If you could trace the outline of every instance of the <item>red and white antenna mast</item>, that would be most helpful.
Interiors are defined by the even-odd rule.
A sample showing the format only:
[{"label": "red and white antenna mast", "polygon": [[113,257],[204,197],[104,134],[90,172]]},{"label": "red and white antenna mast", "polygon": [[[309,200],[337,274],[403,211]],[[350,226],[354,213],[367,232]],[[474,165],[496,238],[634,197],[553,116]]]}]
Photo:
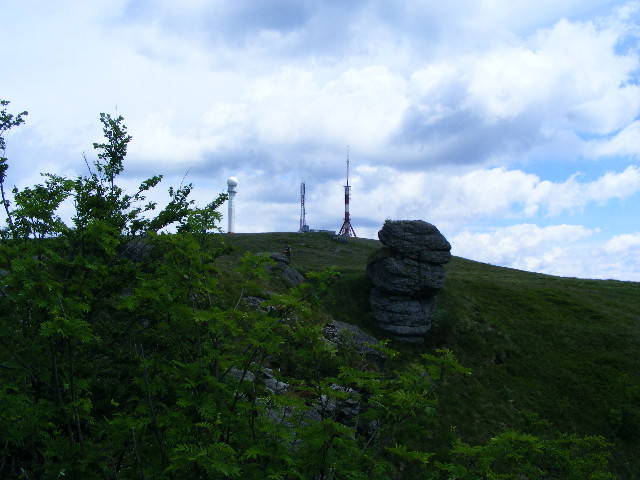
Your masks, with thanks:
[{"label": "red and white antenna mast", "polygon": [[349,157],[349,147],[347,147],[347,181],[344,187],[345,191],[345,211],[343,224],[338,234],[339,236],[352,237],[356,237],[355,232],[351,224],[350,217],[349,209],[350,193],[351,186],[349,184],[349,166],[350,162]]}]

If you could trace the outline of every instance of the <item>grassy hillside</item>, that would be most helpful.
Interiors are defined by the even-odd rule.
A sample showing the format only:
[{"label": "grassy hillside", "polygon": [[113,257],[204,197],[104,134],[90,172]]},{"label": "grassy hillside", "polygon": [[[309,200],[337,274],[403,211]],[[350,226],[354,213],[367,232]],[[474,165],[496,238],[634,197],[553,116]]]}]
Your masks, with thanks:
[{"label": "grassy hillside", "polygon": [[[498,267],[454,257],[448,267],[445,287],[440,296],[436,323],[427,344],[417,347],[394,345],[407,359],[421,352],[445,346],[453,350],[462,363],[474,371],[470,377],[454,381],[445,392],[440,407],[443,422],[454,427],[464,439],[476,442],[510,428],[533,432],[554,429],[567,433],[602,435],[614,443],[614,461],[621,478],[640,478],[640,461],[636,455],[640,438],[640,283],[563,278]],[[382,338],[372,325],[368,305],[369,284],[364,274],[367,256],[381,245],[378,241],[362,239],[340,242],[325,234],[268,233],[226,235],[225,240],[235,250],[220,260],[230,264],[245,251],[281,251],[289,244],[293,250],[292,266],[305,273],[334,265],[342,274],[325,300],[327,311],[335,318],[357,324]]]}]

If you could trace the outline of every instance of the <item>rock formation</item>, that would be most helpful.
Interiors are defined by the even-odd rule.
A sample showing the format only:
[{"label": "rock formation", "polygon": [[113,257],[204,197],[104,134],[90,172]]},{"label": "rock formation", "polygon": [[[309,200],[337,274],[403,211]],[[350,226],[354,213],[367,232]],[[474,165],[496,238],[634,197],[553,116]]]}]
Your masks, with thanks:
[{"label": "rock formation", "polygon": [[367,273],[373,285],[370,298],[373,317],[378,327],[392,335],[396,340],[413,343],[422,343],[425,335],[430,329],[435,306],[435,295],[443,286],[445,273],[443,265],[450,260],[450,244],[434,225],[419,220],[413,221],[391,221],[387,220],[378,234],[379,239],[386,246],[373,255],[367,266]]},{"label": "rock formation", "polygon": [[268,267],[268,270],[278,273],[287,287],[295,287],[304,281],[303,275],[289,265],[290,261],[286,254],[275,252],[268,253],[271,260],[275,261],[275,265]]},{"label": "rock formation", "polygon": [[354,350],[364,357],[370,363],[380,369],[382,369],[386,359],[386,355],[373,347],[379,343],[379,340],[363,331],[362,329],[355,325],[335,320],[331,320],[323,329],[323,335],[326,340],[330,342],[336,347],[340,349],[349,349]]}]

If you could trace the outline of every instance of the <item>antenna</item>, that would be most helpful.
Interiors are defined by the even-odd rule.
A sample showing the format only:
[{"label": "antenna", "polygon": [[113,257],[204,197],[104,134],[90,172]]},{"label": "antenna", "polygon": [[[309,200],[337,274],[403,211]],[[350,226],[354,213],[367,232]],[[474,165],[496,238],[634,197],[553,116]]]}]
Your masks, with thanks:
[{"label": "antenna", "polygon": [[300,233],[309,231],[309,227],[306,224],[305,196],[306,192],[305,182],[302,180],[300,187],[300,201],[301,205],[300,220],[300,226],[299,231]]},{"label": "antenna", "polygon": [[350,164],[349,151],[349,146],[347,146],[347,160],[346,158],[347,170],[346,185],[344,186],[345,192],[345,207],[344,220],[341,228],[338,234],[339,236],[352,237],[356,237],[355,232],[351,224],[350,217],[349,209],[350,195],[351,186],[349,184],[349,168]]},{"label": "antenna", "polygon": [[349,160],[350,147],[351,146],[347,145],[347,157],[346,161],[347,165],[347,170],[346,185],[349,186],[349,170],[350,158]]}]

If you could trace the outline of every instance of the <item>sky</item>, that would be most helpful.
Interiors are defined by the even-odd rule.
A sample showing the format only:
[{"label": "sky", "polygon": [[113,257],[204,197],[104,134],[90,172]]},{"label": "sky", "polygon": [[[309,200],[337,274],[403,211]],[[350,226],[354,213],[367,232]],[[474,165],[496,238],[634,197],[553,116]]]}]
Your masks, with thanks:
[{"label": "sky", "polygon": [[0,98],[10,100],[10,112],[30,111],[26,123],[7,134],[8,183],[19,188],[41,182],[40,171],[73,176],[87,173],[82,154],[95,159],[92,143],[101,140],[100,112],[123,115],[132,137],[123,181],[131,190],[145,178],[161,173],[166,177],[155,195],[161,201],[170,185],[193,182],[195,200],[204,205],[226,190],[226,178],[237,176],[236,232],[296,231],[299,226],[299,182],[306,181],[307,222],[311,228],[338,230],[343,222],[347,145],[351,162],[351,217],[357,236],[375,239],[385,219],[421,219],[435,224],[450,241],[454,255],[502,266],[563,276],[640,281],[640,1],[586,0],[186,0],[2,0],[2,41],[0,45]]}]

